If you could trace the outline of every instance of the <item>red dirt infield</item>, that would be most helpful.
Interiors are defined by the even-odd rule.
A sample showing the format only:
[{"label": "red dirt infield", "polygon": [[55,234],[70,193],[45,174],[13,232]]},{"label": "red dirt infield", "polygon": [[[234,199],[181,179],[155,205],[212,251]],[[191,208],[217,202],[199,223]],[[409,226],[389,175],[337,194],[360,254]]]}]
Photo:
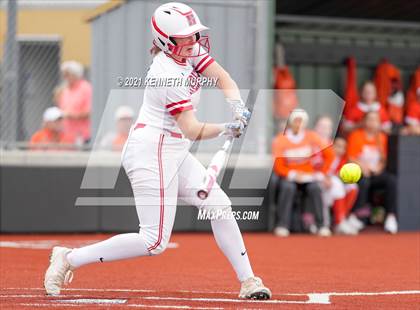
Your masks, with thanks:
[{"label": "red dirt infield", "polygon": [[44,295],[42,283],[51,247],[58,244],[74,247],[104,239],[110,236],[101,234],[41,235],[0,235],[0,309],[35,309],[39,308],[62,309],[123,309],[134,308],[157,309],[396,309],[420,309],[420,232],[391,235],[380,232],[372,232],[353,237],[339,237],[323,238],[305,235],[293,235],[288,238],[278,238],[266,233],[245,233],[244,238],[255,274],[261,277],[274,294],[270,301],[244,301],[237,298],[239,286],[232,268],[217,247],[212,235],[205,233],[175,233],[171,238],[171,246],[162,255],[86,266],[76,270],[73,282],[57,297],[48,297]]}]

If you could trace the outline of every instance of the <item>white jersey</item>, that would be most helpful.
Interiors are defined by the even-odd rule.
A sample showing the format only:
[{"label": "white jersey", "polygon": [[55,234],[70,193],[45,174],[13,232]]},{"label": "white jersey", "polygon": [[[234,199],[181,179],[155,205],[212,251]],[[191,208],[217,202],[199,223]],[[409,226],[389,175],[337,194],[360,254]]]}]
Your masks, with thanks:
[{"label": "white jersey", "polygon": [[154,58],[146,77],[146,81],[147,85],[145,89],[143,102],[137,122],[172,131],[177,133],[181,133],[174,116],[183,111],[195,109],[199,101],[201,86],[197,83],[188,83],[187,80],[196,78],[215,60],[208,54],[202,56],[189,58],[185,62],[180,62],[160,51]]}]

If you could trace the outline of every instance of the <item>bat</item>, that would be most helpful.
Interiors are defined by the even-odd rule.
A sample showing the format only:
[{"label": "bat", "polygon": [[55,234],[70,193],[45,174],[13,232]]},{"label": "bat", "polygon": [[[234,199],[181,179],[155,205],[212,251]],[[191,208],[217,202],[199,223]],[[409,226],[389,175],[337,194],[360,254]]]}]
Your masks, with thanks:
[{"label": "bat", "polygon": [[204,179],[203,183],[197,192],[197,196],[202,200],[206,199],[210,193],[214,184],[215,183],[220,172],[224,167],[229,148],[230,148],[233,142],[234,137],[228,137],[220,150],[216,152],[216,153],[212,158],[208,167],[206,171],[206,175]]}]

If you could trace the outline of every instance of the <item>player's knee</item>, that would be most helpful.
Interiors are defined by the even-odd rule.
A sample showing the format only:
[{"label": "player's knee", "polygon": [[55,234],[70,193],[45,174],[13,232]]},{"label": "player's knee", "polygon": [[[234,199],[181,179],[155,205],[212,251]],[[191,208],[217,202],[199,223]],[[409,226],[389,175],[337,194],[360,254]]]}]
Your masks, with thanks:
[{"label": "player's knee", "polygon": [[168,245],[170,237],[170,234],[163,234],[160,239],[158,237],[158,239],[153,245],[149,246],[148,250],[151,255],[158,255],[164,252],[166,249]]},{"label": "player's knee", "polygon": [[162,253],[166,250],[168,242],[162,242],[157,245],[157,246],[152,249],[149,250],[149,253],[154,256]]},{"label": "player's knee", "polygon": [[166,248],[169,241],[170,236],[170,232],[164,227],[159,229],[159,227],[140,227],[140,234],[143,238],[147,247],[147,249],[151,255],[156,255],[160,254],[165,251]]}]

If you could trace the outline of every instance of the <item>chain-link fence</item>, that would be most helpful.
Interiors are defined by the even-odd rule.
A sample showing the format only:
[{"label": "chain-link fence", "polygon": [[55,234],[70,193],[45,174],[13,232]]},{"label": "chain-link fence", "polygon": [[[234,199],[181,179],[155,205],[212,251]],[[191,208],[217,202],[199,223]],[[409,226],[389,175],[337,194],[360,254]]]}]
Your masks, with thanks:
[{"label": "chain-link fence", "polygon": [[1,141],[3,147],[12,148],[18,146],[24,146],[31,137],[42,125],[42,115],[46,108],[54,105],[54,90],[60,83],[60,36],[18,36],[16,30],[18,14],[18,3],[14,1],[7,1],[5,7],[7,15],[7,33],[2,60],[1,93]]}]

